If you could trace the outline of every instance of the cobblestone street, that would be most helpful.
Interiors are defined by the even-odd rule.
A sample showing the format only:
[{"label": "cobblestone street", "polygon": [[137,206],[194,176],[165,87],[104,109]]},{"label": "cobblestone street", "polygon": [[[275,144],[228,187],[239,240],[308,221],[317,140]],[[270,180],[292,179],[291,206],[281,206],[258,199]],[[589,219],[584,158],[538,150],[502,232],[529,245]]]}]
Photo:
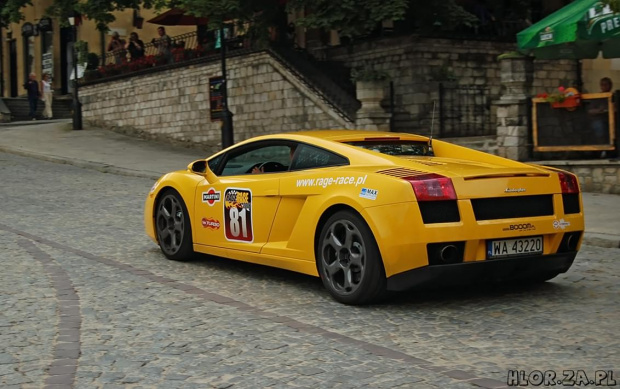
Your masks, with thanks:
[{"label": "cobblestone street", "polygon": [[0,264],[0,386],[4,388],[267,388],[450,388],[505,388],[509,369],[547,371],[582,370],[593,377],[596,370],[612,370],[620,387],[620,306],[620,249],[584,246],[570,271],[543,285],[491,287],[400,293],[384,304],[367,307],[348,307],[332,300],[317,278],[240,262],[204,256],[190,262],[169,262],[144,232],[142,217],[144,200],[153,180],[115,175],[0,153]]}]

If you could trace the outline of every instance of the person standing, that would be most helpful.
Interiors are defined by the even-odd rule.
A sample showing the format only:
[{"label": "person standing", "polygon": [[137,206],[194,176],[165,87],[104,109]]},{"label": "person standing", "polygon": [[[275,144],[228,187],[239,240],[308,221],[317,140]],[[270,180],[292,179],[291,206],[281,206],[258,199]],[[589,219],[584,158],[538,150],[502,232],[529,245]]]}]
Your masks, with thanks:
[{"label": "person standing", "polygon": [[53,115],[52,110],[52,102],[53,98],[50,78],[48,73],[44,73],[41,83],[41,89],[45,106],[43,113],[43,117],[46,119],[52,119]]},{"label": "person standing", "polygon": [[121,39],[118,32],[114,31],[111,39],[108,45],[107,50],[113,53],[115,60],[115,64],[121,64],[125,57],[126,53],[124,49],[125,45],[125,41]]},{"label": "person standing", "polygon": [[164,27],[158,27],[157,31],[158,31],[159,38],[153,38],[152,41],[153,45],[158,48],[158,54],[164,56],[168,63],[171,56],[171,44],[172,46],[171,38],[167,35]]},{"label": "person standing", "polygon": [[36,79],[36,73],[31,73],[28,80],[24,85],[24,87],[27,91],[30,109],[30,116],[32,120],[36,120],[36,116],[38,103],[38,100],[41,96],[40,87],[39,89],[39,84]]},{"label": "person standing", "polygon": [[136,32],[132,32],[130,35],[129,42],[124,46],[130,54],[131,61],[134,61],[140,58],[144,57],[145,46],[142,40],[140,40]]},{"label": "person standing", "polygon": [[[609,102],[608,98],[593,99],[587,112],[590,116],[591,130],[592,128],[591,138],[598,144],[604,145],[609,143],[609,135],[610,131],[609,126],[610,123],[609,118]],[[612,79],[605,77],[600,80],[600,93],[611,93],[613,86]],[[608,155],[604,150],[600,155],[603,159]]]}]

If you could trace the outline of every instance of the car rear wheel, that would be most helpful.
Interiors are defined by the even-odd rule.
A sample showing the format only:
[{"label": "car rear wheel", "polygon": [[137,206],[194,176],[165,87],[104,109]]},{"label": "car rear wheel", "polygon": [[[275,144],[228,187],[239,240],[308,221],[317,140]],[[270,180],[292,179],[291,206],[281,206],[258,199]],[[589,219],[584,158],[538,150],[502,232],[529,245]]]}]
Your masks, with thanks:
[{"label": "car rear wheel", "polygon": [[176,191],[168,190],[162,194],[157,204],[155,219],[157,237],[161,250],[168,259],[175,260],[181,260],[190,259],[193,254],[192,239],[192,233],[190,221],[186,207],[180,195]]},{"label": "car rear wheel", "polygon": [[317,244],[317,265],[318,271],[324,285],[329,292],[337,301],[347,304],[365,304],[375,302],[385,295],[386,287],[386,278],[379,250],[371,231],[362,218],[354,213],[346,211],[340,211],[331,216],[323,225]]}]

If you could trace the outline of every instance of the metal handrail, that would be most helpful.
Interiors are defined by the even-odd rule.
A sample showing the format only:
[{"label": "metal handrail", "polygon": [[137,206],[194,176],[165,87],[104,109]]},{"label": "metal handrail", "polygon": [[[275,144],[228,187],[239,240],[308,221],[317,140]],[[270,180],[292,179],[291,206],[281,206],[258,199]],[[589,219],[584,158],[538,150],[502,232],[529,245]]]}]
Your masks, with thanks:
[{"label": "metal handrail", "polygon": [[[157,43],[158,38],[154,38],[151,42],[144,44],[144,56],[169,55],[176,49],[192,50],[198,48],[198,39],[196,31],[175,36],[170,38],[169,50],[160,49],[159,45]],[[118,64],[132,61],[128,50],[124,49],[122,50],[112,51],[107,53],[104,58],[102,65]]]},{"label": "metal handrail", "polygon": [[302,57],[292,49],[274,46],[267,50],[274,58],[302,81],[307,86],[316,93],[344,119],[350,122],[355,122],[355,116],[361,105],[359,101],[323,74],[309,61]]}]

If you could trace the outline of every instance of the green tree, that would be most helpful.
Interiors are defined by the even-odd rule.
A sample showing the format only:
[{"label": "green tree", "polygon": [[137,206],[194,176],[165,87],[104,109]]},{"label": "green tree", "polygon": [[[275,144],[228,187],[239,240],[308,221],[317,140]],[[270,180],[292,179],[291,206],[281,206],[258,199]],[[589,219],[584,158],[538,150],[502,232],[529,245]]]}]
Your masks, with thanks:
[{"label": "green tree", "polygon": [[468,26],[474,26],[478,21],[477,17],[466,11],[464,8],[457,4],[455,0],[445,0],[441,2],[430,2],[427,0],[411,0],[409,10],[408,20],[412,20],[418,26],[423,30],[453,30],[463,25]]},{"label": "green tree", "polygon": [[[52,4],[45,12],[46,16],[55,17],[63,27],[68,25],[68,17],[73,15],[77,12],[85,15],[90,19],[95,21],[99,30],[106,30],[108,25],[115,20],[113,12],[128,9],[139,9],[141,6],[147,8],[160,8],[168,6],[175,3],[175,0],[87,0],[83,1],[73,0],[55,0]],[[22,8],[28,5],[32,5],[31,0],[2,0],[0,3],[0,24],[5,26],[11,23],[16,23],[23,19]]]},{"label": "green tree", "polygon": [[187,11],[189,14],[201,17],[206,17],[209,21],[209,27],[215,29],[219,28],[226,22],[233,21],[241,28],[245,30],[245,33],[255,40],[263,39],[267,37],[269,27],[277,23],[278,17],[282,17],[285,8],[278,5],[279,0],[178,0],[176,6]]},{"label": "green tree", "polygon": [[31,0],[2,0],[0,3],[0,26],[6,26],[12,23],[17,23],[23,19],[23,15],[20,10],[27,5],[31,5]]},{"label": "green tree", "polygon": [[344,37],[353,37],[366,34],[374,30],[382,20],[400,20],[404,18],[408,6],[409,0],[289,0],[288,9],[292,11],[305,10],[305,16],[295,22],[299,25],[312,28],[322,28],[330,30],[338,30],[340,35]]}]

